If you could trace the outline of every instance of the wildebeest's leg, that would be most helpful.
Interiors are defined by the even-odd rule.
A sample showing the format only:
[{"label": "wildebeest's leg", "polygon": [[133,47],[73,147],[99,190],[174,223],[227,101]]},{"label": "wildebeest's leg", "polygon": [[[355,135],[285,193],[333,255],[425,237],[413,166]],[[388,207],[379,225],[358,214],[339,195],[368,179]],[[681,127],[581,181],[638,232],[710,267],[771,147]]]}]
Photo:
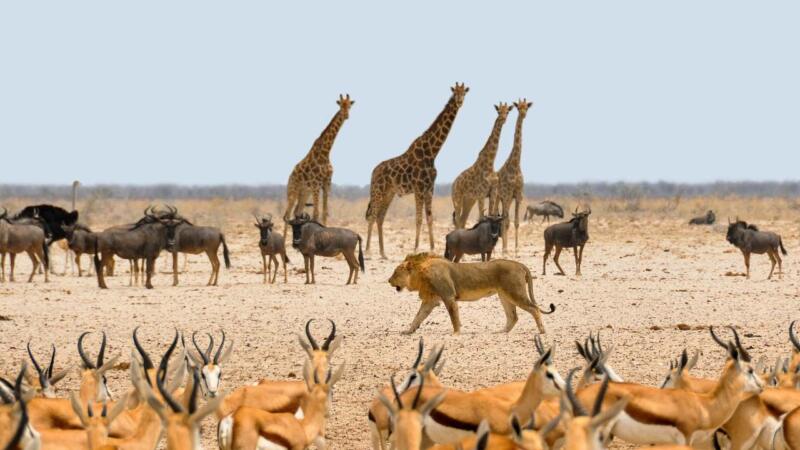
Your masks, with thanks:
[{"label": "wildebeest's leg", "polygon": [[555,249],[554,257],[553,257],[555,265],[556,265],[559,270],[559,275],[565,275],[565,273],[562,267],[560,266],[559,261],[559,257],[562,250],[562,247],[556,244]]},{"label": "wildebeest's leg", "polygon": [[135,284],[139,284],[137,279],[136,283],[134,281],[134,276],[136,272],[134,269],[134,264],[136,260],[134,259],[130,259],[128,260],[129,264],[129,287],[134,285]]},{"label": "wildebeest's leg", "polygon": [[355,248],[351,249],[345,249],[343,252],[343,256],[344,256],[349,267],[350,273],[346,284],[351,284],[351,278],[352,280],[352,284],[357,284],[358,270],[359,266],[358,261],[355,255]]},{"label": "wildebeest's leg", "polygon": [[745,262],[746,270],[746,278],[749,279],[750,277],[750,253],[748,252],[743,252]]},{"label": "wildebeest's leg", "polygon": [[207,284],[209,286],[218,286],[218,277],[221,265],[219,258],[215,249],[214,251],[207,251],[207,254],[212,267],[211,275]]},{"label": "wildebeest's leg", "polygon": [[552,249],[552,244],[546,242],[545,247],[545,249],[543,257],[543,263],[542,276],[546,275],[546,264],[549,256]]},{"label": "wildebeest's leg", "polygon": [[437,302],[433,301],[425,301],[423,300],[418,311],[416,315],[408,329],[408,330],[401,332],[401,334],[412,334],[418,329],[421,324],[430,314],[437,304]]},{"label": "wildebeest's leg", "polygon": [[0,282],[5,282],[5,265],[6,253],[4,252],[0,252]]},{"label": "wildebeest's leg", "polygon": [[576,270],[576,276],[581,276],[580,269],[579,248],[580,247],[576,245],[573,249],[575,262]]},{"label": "wildebeest's leg", "polygon": [[463,257],[463,253],[462,253],[458,251],[455,254],[453,262],[458,264]]},{"label": "wildebeest's leg", "polygon": [[310,262],[311,276],[311,284],[315,284],[316,283],[315,278],[315,255],[312,253],[309,258]]},{"label": "wildebeest's leg", "polygon": [[424,208],[428,230],[430,249],[432,252],[434,249],[433,222],[432,207],[432,201],[433,191],[431,191],[426,193],[424,197]]},{"label": "wildebeest's leg", "polygon": [[261,267],[264,271],[264,284],[267,284],[267,280],[269,279],[269,267],[272,263],[272,258],[269,259],[269,262],[267,262],[267,254],[263,252],[261,252]]},{"label": "wildebeest's leg", "polygon": [[[284,252],[282,255],[282,260],[284,272],[284,282],[288,284],[288,270],[287,266],[288,258]],[[277,267],[276,266],[276,271],[277,271]],[[276,274],[275,276],[277,276],[277,273]]]},{"label": "wildebeest's leg", "polygon": [[9,280],[10,282],[14,282],[14,274],[15,264],[16,254],[14,253],[10,253],[10,269]]},{"label": "wildebeest's leg", "polygon": [[76,267],[77,265],[78,273],[79,277],[82,277],[82,270],[81,266],[80,259],[81,254],[76,252],[75,254],[74,263]]},{"label": "wildebeest's leg", "polygon": [[[353,278],[354,266],[354,261],[350,258],[354,258],[353,257],[347,250],[343,250],[342,254],[346,261],[348,265],[349,272],[348,274],[348,278],[346,284],[347,285],[351,284]],[[356,262],[355,267],[357,267],[357,263]]]},{"label": "wildebeest's leg", "polygon": [[173,251],[172,254],[172,258],[173,286],[177,286],[179,283],[177,268],[178,262],[178,255],[177,251]]},{"label": "wildebeest's leg", "polygon": [[586,244],[582,244],[580,247],[578,255],[578,275],[581,275],[581,271],[580,270],[582,265],[583,253],[585,245]]},{"label": "wildebeest's leg", "polygon": [[[279,261],[276,257],[274,253],[269,256],[269,260],[267,264],[267,269],[269,273],[269,282],[270,284],[274,283],[276,278],[277,278],[278,272],[280,266]],[[274,274],[272,271],[272,267],[274,263]]]},{"label": "wildebeest's leg", "polygon": [[[33,268],[28,280],[28,283],[31,283],[36,273],[36,272],[40,265],[34,252],[30,250],[27,250],[26,252],[31,260]],[[45,273],[47,272],[45,269]]]},{"label": "wildebeest's leg", "polygon": [[304,264],[306,279],[305,284],[310,284],[310,274],[309,261],[309,257],[305,255],[303,255],[304,260]]},{"label": "wildebeest's leg", "polygon": [[769,258],[771,263],[771,267],[770,272],[767,279],[769,280],[772,277],[776,263],[776,260],[774,255],[774,251],[770,248],[767,252],[767,254]]},{"label": "wildebeest's leg", "polygon": [[778,274],[780,279],[782,279],[783,272],[782,271],[782,259],[780,255],[780,253],[776,247],[775,252],[775,257],[777,261],[778,267]]},{"label": "wildebeest's leg", "polygon": [[145,266],[146,278],[145,287],[148,289],[153,289],[152,280],[152,276],[154,271],[155,265],[155,257],[149,256],[145,258]]},{"label": "wildebeest's leg", "polygon": [[503,331],[507,333],[511,331],[519,319],[516,311],[516,306],[512,302],[508,301],[504,294],[499,294],[500,300],[506,316],[506,324]]}]

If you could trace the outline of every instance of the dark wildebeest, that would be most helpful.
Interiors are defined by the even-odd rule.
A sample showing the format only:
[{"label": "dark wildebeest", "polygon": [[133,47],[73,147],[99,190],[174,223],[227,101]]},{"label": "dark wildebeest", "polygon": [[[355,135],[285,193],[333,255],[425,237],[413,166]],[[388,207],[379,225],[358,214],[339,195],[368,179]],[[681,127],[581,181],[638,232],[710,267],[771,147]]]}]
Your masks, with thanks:
[{"label": "dark wildebeest", "polygon": [[781,236],[774,232],[760,231],[756,226],[737,219],[735,222],[729,224],[726,238],[728,242],[740,249],[744,257],[746,269],[746,277],[750,279],[750,255],[753,253],[758,254],[762,254],[766,253],[769,257],[771,262],[771,268],[768,279],[771,279],[776,263],[778,266],[778,274],[782,278],[782,260],[779,253],[786,255],[788,254],[783,245]]},{"label": "dark wildebeest", "polygon": [[709,210],[704,216],[700,216],[692,218],[689,222],[690,225],[710,225],[714,224],[716,219],[713,211]]},{"label": "dark wildebeest", "polygon": [[[274,283],[278,275],[279,263],[276,255],[281,255],[284,269],[284,282],[288,283],[287,263],[290,262],[286,253],[283,235],[273,231],[272,215],[260,219],[256,216],[256,221],[255,225],[260,231],[259,247],[261,252],[264,276],[263,280],[264,284],[270,283]],[[271,267],[274,262],[275,268],[275,274],[271,276]]]},{"label": "dark wildebeest", "polygon": [[29,219],[25,218],[17,219],[8,219],[5,207],[0,216],[0,281],[5,282],[5,254],[10,253],[10,272],[9,281],[14,283],[14,274],[16,254],[26,252],[31,260],[33,268],[27,282],[32,282],[40,263],[44,266],[45,282],[48,282],[49,255],[48,242],[43,224],[33,224],[37,219]]},{"label": "dark wildebeest", "polygon": [[165,249],[172,254],[173,266],[173,286],[178,286],[178,275],[177,271],[178,259],[177,253],[194,254],[206,253],[212,266],[212,271],[207,286],[217,286],[220,266],[218,251],[221,244],[223,249],[223,256],[226,268],[231,268],[229,251],[223,234],[217,227],[197,226],[177,214],[177,208],[169,207],[169,213],[160,215],[158,220],[167,221],[166,245]]},{"label": "dark wildebeest", "polygon": [[102,268],[107,267],[114,256],[129,260],[144,259],[145,271],[146,276],[145,287],[149,289],[153,288],[151,281],[155,262],[161,251],[166,248],[167,236],[167,229],[176,227],[180,222],[160,218],[148,212],[146,219],[141,220],[128,230],[110,229],[96,234],[97,240],[96,254],[94,258],[96,274],[98,279],[98,286],[103,289],[107,289]]},{"label": "dark wildebeest", "polygon": [[546,228],[544,232],[545,246],[545,252],[543,258],[543,270],[542,274],[546,276],[546,263],[553,247],[555,246],[554,262],[559,270],[561,275],[565,275],[563,270],[558,261],[562,248],[573,248],[576,262],[576,276],[581,276],[581,266],[584,247],[589,238],[588,231],[588,220],[591,213],[591,208],[585,211],[578,212],[577,207],[570,221],[552,225]]},{"label": "dark wildebeest", "polygon": [[[292,228],[293,240],[291,245],[303,255],[306,275],[306,284],[315,284],[314,263],[315,256],[335,257],[340,254],[344,256],[350,269],[347,284],[357,284],[359,266],[363,273],[365,269],[362,247],[362,238],[353,231],[341,228],[327,227],[311,219],[307,213],[301,213],[289,222]],[[358,246],[358,259],[355,253],[356,245]]]},{"label": "dark wildebeest", "polygon": [[534,205],[529,205],[526,210],[523,220],[532,220],[535,215],[542,216],[542,224],[546,219],[548,223],[551,215],[561,218],[565,217],[562,207],[556,203],[548,200],[546,200]]},{"label": "dark wildebeest", "polygon": [[493,250],[501,233],[504,219],[501,215],[484,216],[484,217],[470,229],[457,229],[452,231],[447,234],[445,247],[444,258],[457,263],[460,261],[465,254],[470,255],[481,254],[481,261],[486,261],[491,260]]},{"label": "dark wildebeest", "polygon": [[[84,254],[91,255],[95,253],[94,243],[95,235],[90,228],[80,223],[71,225],[67,225],[63,227],[68,245],[68,247],[75,255],[74,261],[78,269],[78,276],[82,277],[82,269],[80,261],[80,257]],[[89,276],[91,272],[92,263],[90,266]]]}]

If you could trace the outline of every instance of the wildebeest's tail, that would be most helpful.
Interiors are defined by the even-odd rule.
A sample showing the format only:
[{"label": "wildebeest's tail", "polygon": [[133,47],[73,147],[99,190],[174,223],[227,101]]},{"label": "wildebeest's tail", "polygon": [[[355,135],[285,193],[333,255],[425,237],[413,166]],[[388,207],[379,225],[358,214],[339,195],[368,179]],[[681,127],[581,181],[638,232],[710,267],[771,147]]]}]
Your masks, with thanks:
[{"label": "wildebeest's tail", "polygon": [[220,238],[223,248],[223,255],[226,268],[226,269],[230,269],[231,267],[230,257],[229,252],[224,236],[224,234],[220,233]]},{"label": "wildebeest's tail", "polygon": [[43,254],[43,258],[44,270],[49,270],[49,263],[50,265],[49,258],[49,243],[46,239],[42,244]]},{"label": "wildebeest's tail", "polygon": [[95,235],[93,241],[93,249],[94,253],[93,260],[95,267],[96,272],[98,273],[102,270],[101,261],[99,256],[98,239],[97,235]]},{"label": "wildebeest's tail", "polygon": [[543,309],[537,305],[534,295],[532,282],[533,278],[531,273],[527,266],[524,266],[526,271],[526,281],[528,286],[529,300],[533,306],[537,308],[542,314],[552,314],[556,309],[555,305],[552,302],[549,306],[549,311]]},{"label": "wildebeest's tail", "polygon": [[450,243],[446,240],[445,247],[444,255],[443,255],[445,259],[450,260],[452,260],[452,256]]},{"label": "wildebeest's tail", "polygon": [[783,255],[788,255],[788,253],[785,248],[782,242],[782,238],[780,236],[779,238],[779,243],[780,249]]},{"label": "wildebeest's tail", "polygon": [[358,258],[359,265],[362,272],[362,273],[365,272],[365,265],[363,253],[362,248],[362,239],[360,235],[357,235],[359,251]]}]

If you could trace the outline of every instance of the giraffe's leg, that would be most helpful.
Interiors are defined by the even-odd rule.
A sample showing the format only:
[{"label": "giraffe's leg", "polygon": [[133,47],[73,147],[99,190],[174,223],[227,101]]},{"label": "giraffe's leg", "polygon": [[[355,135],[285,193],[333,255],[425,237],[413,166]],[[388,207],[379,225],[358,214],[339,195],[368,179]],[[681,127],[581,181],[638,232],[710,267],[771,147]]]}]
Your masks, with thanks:
[{"label": "giraffe's leg", "polygon": [[328,214],[328,203],[330,188],[330,183],[328,182],[323,186],[322,191],[322,224],[327,226]]},{"label": "giraffe's leg", "polygon": [[460,198],[453,194],[452,198],[453,208],[453,212],[452,217],[453,225],[457,230],[459,227],[459,220],[461,216],[461,207],[462,203]]},{"label": "giraffe's leg", "polygon": [[415,194],[415,241],[414,250],[415,254],[418,250],[419,246],[421,227],[422,225],[424,202],[424,198],[423,193],[419,192]]},{"label": "giraffe's leg", "polygon": [[433,191],[432,189],[425,194],[424,201],[424,207],[425,213],[428,229],[428,233],[430,248],[431,251],[433,251],[435,246],[434,242],[433,229],[432,201],[433,195]]},{"label": "giraffe's leg", "polygon": [[518,231],[520,223],[520,208],[522,203],[522,199],[521,195],[517,195],[514,200],[515,204],[514,220],[515,230],[515,255],[518,255]]},{"label": "giraffe's leg", "polygon": [[464,199],[462,205],[461,215],[459,219],[459,224],[458,228],[464,229],[469,218],[471,211],[475,204],[475,199]]},{"label": "giraffe's leg", "polygon": [[319,221],[319,199],[320,193],[319,189],[314,189],[313,194],[312,192],[313,211],[312,216],[313,220],[318,221]]},{"label": "giraffe's leg", "polygon": [[507,201],[500,199],[503,220],[501,228],[502,252],[504,255],[507,254],[507,235],[509,227],[508,214],[510,207],[510,202],[505,202]]},{"label": "giraffe's leg", "polygon": [[379,244],[380,253],[382,259],[387,259],[385,252],[383,230],[383,226],[388,209],[394,196],[394,192],[390,194],[387,194],[379,208],[377,215],[377,224]]},{"label": "giraffe's leg", "polygon": [[483,218],[485,215],[485,199],[481,197],[477,200],[478,206],[479,216],[479,220]]},{"label": "giraffe's leg", "polygon": [[284,215],[284,231],[283,229],[284,242],[287,235],[288,223],[292,218],[291,213],[295,207],[297,200],[297,193],[293,187],[289,186],[287,189],[287,204],[286,209]]}]

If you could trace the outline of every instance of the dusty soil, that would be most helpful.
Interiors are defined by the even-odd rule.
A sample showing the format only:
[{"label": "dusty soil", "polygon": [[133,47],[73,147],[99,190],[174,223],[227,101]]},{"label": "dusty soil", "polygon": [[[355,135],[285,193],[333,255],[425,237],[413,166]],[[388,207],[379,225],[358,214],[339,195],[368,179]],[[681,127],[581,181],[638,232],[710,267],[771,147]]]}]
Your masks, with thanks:
[{"label": "dusty soil", "polygon": [[[334,319],[346,340],[334,361],[349,367],[334,396],[334,408],[327,432],[332,449],[364,449],[369,447],[366,409],[375,392],[393,371],[404,370],[413,358],[418,338],[424,336],[427,344],[446,343],[443,381],[454,388],[472,389],[524,378],[536,357],[532,341],[536,331],[532,318],[524,315],[511,334],[498,333],[505,320],[496,298],[461,305],[463,334],[453,337],[446,311],[439,307],[414,336],[399,335],[409,324],[419,305],[414,293],[396,293],[386,282],[394,267],[413,246],[413,227],[407,218],[390,221],[387,238],[390,260],[381,261],[374,247],[358,286],[345,286],[347,264],[341,258],[318,261],[317,286],[306,286],[296,268],[302,267],[302,257],[292,249],[289,284],[261,285],[257,229],[241,214],[222,220],[231,249],[234,267],[221,273],[219,287],[206,287],[209,266],[204,256],[193,256],[179,287],[173,287],[160,258],[154,290],[127,286],[126,263],[117,277],[109,279],[110,290],[99,291],[93,278],[54,275],[47,285],[39,275],[31,285],[20,281],[0,286],[0,326],[0,369],[5,373],[15,372],[29,338],[43,359],[51,341],[59,348],[58,367],[78,367],[76,340],[81,331],[107,331],[111,354],[129,358],[131,331],[139,324],[144,344],[156,356],[165,348],[175,327],[186,333],[224,329],[237,346],[223,373],[224,389],[231,389],[264,378],[287,379],[301,375],[303,356],[295,338],[308,318]],[[780,232],[788,251],[782,280],[765,280],[770,266],[766,256],[753,256],[753,279],[730,275],[744,271],[742,255],[724,240],[725,226],[687,227],[685,217],[607,213],[596,207],[590,223],[591,238],[585,250],[583,276],[576,279],[571,252],[562,255],[562,263],[569,276],[541,276],[542,224],[523,224],[518,259],[528,265],[537,276],[534,287],[539,304],[556,303],[557,313],[544,317],[549,340],[558,344],[557,364],[562,374],[580,363],[572,342],[598,330],[616,347],[610,362],[626,380],[654,384],[660,381],[668,361],[684,348],[705,350],[696,373],[713,376],[724,357],[708,336],[707,325],[737,325],[747,333],[746,343],[756,357],[773,357],[788,350],[787,328],[790,320],[800,318],[800,267],[795,263],[800,233],[797,220],[760,220],[761,227]],[[206,448],[216,448],[214,420],[208,420],[203,432]],[[118,394],[128,387],[126,372],[111,373],[112,387]],[[61,395],[77,387],[77,376],[72,375],[61,383]],[[440,218],[435,232],[440,252],[447,222]],[[18,280],[24,281],[30,267],[24,255],[18,268]],[[364,222],[334,222],[352,228],[367,236]],[[57,271],[63,268],[64,254],[59,250],[52,251]],[[320,319],[315,334],[324,337],[328,327]],[[98,340],[94,334],[88,344],[94,354]],[[550,261],[547,273],[556,273]]]}]

